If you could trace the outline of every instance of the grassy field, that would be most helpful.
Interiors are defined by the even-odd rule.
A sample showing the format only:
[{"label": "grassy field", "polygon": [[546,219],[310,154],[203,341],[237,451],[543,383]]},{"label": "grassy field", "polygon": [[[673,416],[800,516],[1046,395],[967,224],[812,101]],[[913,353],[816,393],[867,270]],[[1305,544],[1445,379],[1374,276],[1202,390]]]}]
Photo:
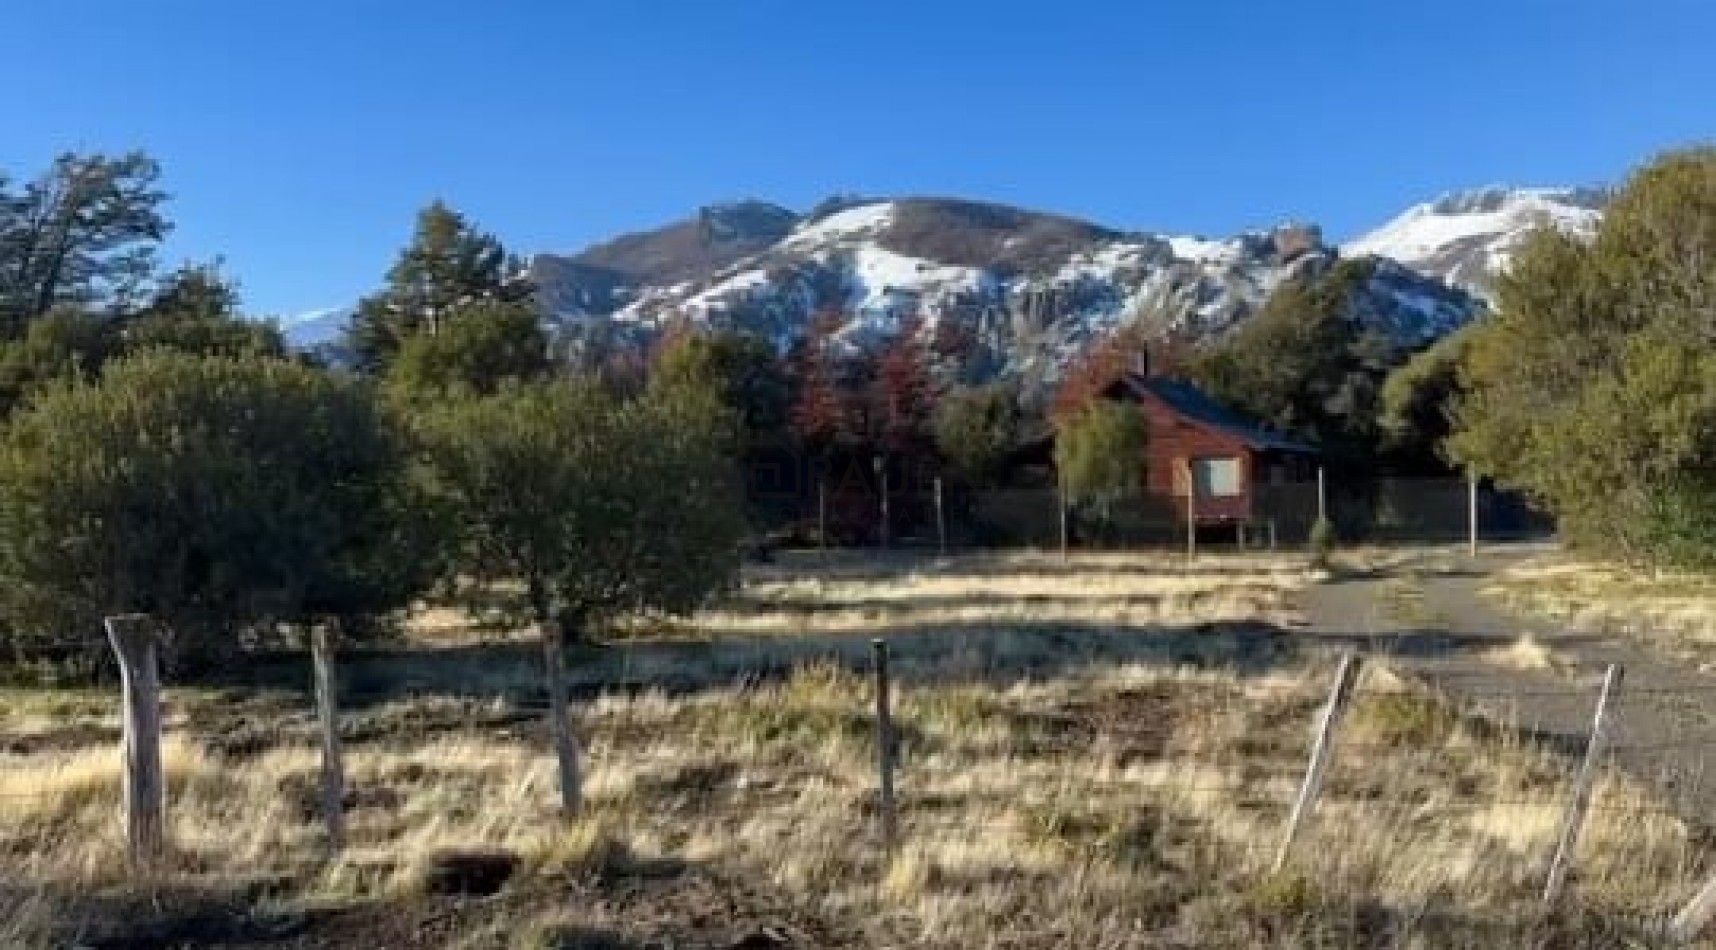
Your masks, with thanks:
[{"label": "grassy field", "polygon": [[[1686,898],[1708,865],[1707,839],[1617,777],[1602,780],[1568,907],[1546,915],[1535,904],[1571,770],[1565,757],[1459,715],[1376,666],[1368,669],[1319,810],[1283,874],[1269,871],[1334,662],[1294,642],[1292,595],[1317,577],[1296,557],[1075,556],[1016,555],[931,559],[798,561],[756,570],[736,598],[685,625],[644,624],[575,653],[579,730],[589,750],[588,811],[573,822],[559,818],[533,653],[526,642],[467,643],[436,614],[434,644],[347,659],[351,848],[326,860],[315,811],[317,762],[301,667],[273,662],[250,681],[181,686],[168,699],[171,866],[143,883],[126,873],[116,827],[116,703],[111,690],[0,693],[0,946],[537,947],[863,947],[1644,946],[1654,919]],[[873,689],[865,672],[871,637],[887,637],[895,658],[902,845],[888,857],[875,839]]]},{"label": "grassy field", "polygon": [[1645,571],[1612,564],[1584,561],[1558,555],[1538,558],[1506,571],[1488,592],[1510,605],[1557,618],[1577,629],[1621,633],[1640,638],[1656,648],[1716,669],[1716,577],[1686,573]]}]

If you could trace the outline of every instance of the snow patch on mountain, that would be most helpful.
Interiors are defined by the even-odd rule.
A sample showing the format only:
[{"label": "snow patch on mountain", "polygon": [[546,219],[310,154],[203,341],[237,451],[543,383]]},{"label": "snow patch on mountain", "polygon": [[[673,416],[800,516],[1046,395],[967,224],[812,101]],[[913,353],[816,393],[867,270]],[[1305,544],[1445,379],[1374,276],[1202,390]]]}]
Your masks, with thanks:
[{"label": "snow patch on mountain", "polygon": [[873,237],[892,223],[896,206],[891,202],[877,202],[840,210],[795,229],[783,242],[786,247],[821,248],[835,242],[857,238]]},{"label": "snow patch on mountain", "polygon": [[1199,237],[1173,236],[1166,239],[1175,257],[1201,264],[1220,264],[1229,262],[1235,258],[1237,249],[1233,241],[1214,241]]},{"label": "snow patch on mountain", "polygon": [[299,350],[308,350],[339,341],[355,312],[353,307],[336,307],[315,310],[279,319],[277,324],[289,346]]},{"label": "snow patch on mountain", "polygon": [[[1077,219],[996,204],[945,198],[835,198],[803,216],[763,201],[706,206],[685,220],[607,241],[574,255],[538,254],[527,270],[558,353],[645,343],[665,323],[682,318],[763,334],[785,351],[821,315],[839,314],[838,340],[854,353],[894,336],[907,317],[922,317],[933,330],[951,330],[969,352],[961,359],[972,379],[1007,374],[1038,385],[1052,382],[1088,347],[1127,325],[1204,340],[1220,337],[1246,321],[1284,281],[1316,278],[1346,257],[1380,256],[1354,305],[1354,318],[1408,347],[1431,341],[1481,314],[1490,279],[1530,228],[1542,223],[1587,233],[1600,217],[1601,192],[1548,189],[1482,189],[1422,204],[1338,250],[1311,224],[1287,224],[1218,238],[1120,231]],[[285,324],[294,346],[314,346],[334,340],[350,319],[350,308],[308,313]]]},{"label": "snow patch on mountain", "polygon": [[1486,298],[1491,295],[1495,277],[1505,271],[1518,247],[1538,228],[1551,227],[1577,235],[1591,235],[1599,225],[1609,194],[1601,189],[1512,188],[1495,186],[1445,195],[1434,201],[1413,206],[1383,226],[1344,245],[1341,252],[1347,256],[1374,255],[1393,259],[1415,270]]}]

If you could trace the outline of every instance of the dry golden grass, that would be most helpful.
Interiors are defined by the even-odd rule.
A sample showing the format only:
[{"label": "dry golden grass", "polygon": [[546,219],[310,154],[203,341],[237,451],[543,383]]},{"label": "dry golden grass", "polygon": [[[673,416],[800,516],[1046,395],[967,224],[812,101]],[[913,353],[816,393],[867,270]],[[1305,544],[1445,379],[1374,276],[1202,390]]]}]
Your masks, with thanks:
[{"label": "dry golden grass", "polygon": [[1543,643],[1532,634],[1528,633],[1521,636],[1509,645],[1486,651],[1481,655],[1483,659],[1496,665],[1524,671],[1539,671],[1562,672],[1571,668],[1571,662]]},{"label": "dry golden grass", "polygon": [[[553,764],[541,729],[508,700],[406,699],[362,714],[398,727],[349,745],[351,847],[334,862],[322,861],[312,748],[286,741],[245,755],[225,755],[182,730],[169,747],[171,876],[223,884],[267,878],[283,902],[414,900],[447,852],[514,855],[521,866],[510,888],[546,896],[511,929],[541,936],[566,921],[553,883],[697,868],[759,888],[857,935],[856,944],[989,947],[1520,946],[1546,931],[1533,903],[1564,798],[1569,762],[1495,730],[1478,730],[1378,668],[1368,672],[1317,812],[1285,876],[1268,873],[1331,667],[1325,659],[1290,659],[1271,638],[1199,626],[1282,622],[1290,595],[1310,577],[1293,559],[1210,559],[1195,565],[1147,556],[966,558],[864,573],[857,565],[806,578],[777,571],[755,578],[739,600],[699,620],[712,642],[695,651],[639,652],[689,692],[610,693],[576,710],[588,753],[587,812],[574,822],[558,816]],[[0,766],[0,862],[37,890],[16,899],[22,921],[44,921],[40,893],[93,893],[125,887],[114,822],[117,755],[108,747],[11,754]],[[1638,936],[1632,917],[1670,909],[1694,883],[1707,858],[1688,826],[1657,811],[1638,787],[1606,777],[1578,861],[1582,935]],[[894,715],[901,729],[901,848],[888,858],[875,841],[873,691],[862,665],[870,633],[887,632],[899,661]],[[745,655],[791,671],[759,682],[715,682]],[[65,705],[56,719],[61,728],[111,717],[100,703]],[[18,925],[7,945],[47,939]],[[749,652],[726,655],[721,637],[741,637]]]},{"label": "dry golden grass", "polygon": [[1626,634],[1706,664],[1716,664],[1716,577],[1663,571],[1645,571],[1617,565],[1576,560],[1563,556],[1547,556],[1523,563],[1504,572],[1487,592],[1507,603],[1554,618],[1581,630]]}]

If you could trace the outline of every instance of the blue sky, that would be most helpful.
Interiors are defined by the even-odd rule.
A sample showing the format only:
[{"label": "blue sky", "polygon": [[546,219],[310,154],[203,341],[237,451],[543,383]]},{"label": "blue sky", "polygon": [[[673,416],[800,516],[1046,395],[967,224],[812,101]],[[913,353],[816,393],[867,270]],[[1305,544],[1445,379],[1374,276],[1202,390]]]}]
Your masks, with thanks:
[{"label": "blue sky", "polygon": [[1716,135],[1716,4],[1697,0],[1329,0],[1321,3],[1137,0],[915,0],[60,0],[17,4],[0,15],[0,87],[10,90],[0,126],[0,168],[27,175],[61,150],[147,148],[163,162],[178,224],[169,259],[225,257],[253,312],[285,314],[344,303],[377,284],[422,204],[441,196],[522,251],[575,249],[593,240],[679,218],[703,203],[754,195],[802,208],[833,192],[955,194],[1078,214],[1115,226],[1214,235],[1291,218],[1319,221],[1338,240],[1444,190],[1490,183],[1573,184],[1613,180],[1654,151]]}]

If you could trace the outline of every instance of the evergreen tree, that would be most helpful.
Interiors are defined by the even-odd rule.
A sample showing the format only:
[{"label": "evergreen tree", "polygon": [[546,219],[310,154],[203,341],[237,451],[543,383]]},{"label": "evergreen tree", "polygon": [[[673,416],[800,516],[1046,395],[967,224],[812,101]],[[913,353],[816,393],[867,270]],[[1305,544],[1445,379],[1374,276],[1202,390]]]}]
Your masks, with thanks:
[{"label": "evergreen tree", "polygon": [[161,212],[167,196],[159,187],[160,167],[141,151],[118,156],[63,154],[40,176],[16,191],[0,174],[0,337],[18,337],[28,322],[61,305],[126,308],[154,273],[154,252],[172,227]]},{"label": "evergreen tree", "polygon": [[370,372],[383,372],[408,337],[419,332],[438,334],[457,308],[485,301],[523,301],[530,295],[527,287],[509,279],[509,272],[517,269],[496,237],[477,230],[464,216],[437,200],[419,213],[413,237],[386,275],[387,285],[381,292],[361,300],[348,331],[347,342],[360,367]]},{"label": "evergreen tree", "polygon": [[1638,171],[1613,200],[1593,242],[1545,230],[1531,238],[1500,281],[1497,315],[1474,330],[1463,361],[1451,448],[1457,460],[1534,496],[1554,510],[1568,539],[1634,557],[1696,563],[1716,486],[1716,315],[1716,148],[1671,153]]},{"label": "evergreen tree", "polygon": [[1382,415],[1379,423],[1387,450],[1416,471],[1432,470],[1445,463],[1446,441],[1452,430],[1451,414],[1461,390],[1458,371],[1474,329],[1469,326],[1447,336],[1415,355],[1387,377],[1382,393]]},{"label": "evergreen tree", "polygon": [[1258,313],[1187,366],[1187,374],[1215,399],[1279,428],[1316,442],[1336,458],[1367,463],[1377,454],[1382,383],[1402,358],[1395,347],[1382,335],[1367,330],[1352,318],[1354,299],[1375,269],[1369,261],[1341,261],[1320,277],[1291,281],[1276,290]]},{"label": "evergreen tree", "polygon": [[156,347],[198,354],[286,358],[288,348],[278,328],[270,323],[243,318],[239,312],[240,299],[236,286],[220,272],[218,264],[186,265],[168,277],[150,301],[139,312],[122,320],[118,329],[127,351],[135,352]]}]

